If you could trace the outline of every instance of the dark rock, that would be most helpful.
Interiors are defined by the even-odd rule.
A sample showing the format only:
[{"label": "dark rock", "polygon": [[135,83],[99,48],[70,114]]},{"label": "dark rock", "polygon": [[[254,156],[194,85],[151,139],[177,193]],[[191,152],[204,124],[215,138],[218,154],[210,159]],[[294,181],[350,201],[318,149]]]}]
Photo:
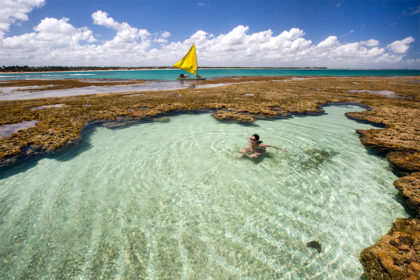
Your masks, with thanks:
[{"label": "dark rock", "polygon": [[318,253],[321,253],[322,251],[322,247],[321,243],[315,240],[309,242],[305,245],[309,248],[312,248],[317,250]]}]

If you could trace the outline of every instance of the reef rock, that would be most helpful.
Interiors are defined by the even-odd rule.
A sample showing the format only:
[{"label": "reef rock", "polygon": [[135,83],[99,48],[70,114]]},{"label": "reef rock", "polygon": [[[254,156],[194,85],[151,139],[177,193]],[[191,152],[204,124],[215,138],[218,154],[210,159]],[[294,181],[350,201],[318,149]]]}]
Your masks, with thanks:
[{"label": "reef rock", "polygon": [[412,172],[416,171],[420,171],[420,152],[402,151],[392,151],[394,152],[389,152],[387,155],[387,159],[395,166],[402,170]]},{"label": "reef rock", "polygon": [[255,120],[251,115],[236,113],[235,112],[223,111],[220,110],[213,114],[213,115],[216,119],[221,120],[236,121],[242,123],[249,123],[255,121]]},{"label": "reef rock", "polygon": [[409,207],[416,211],[418,217],[419,216],[420,218],[420,172],[415,172],[408,176],[403,177],[394,182],[394,186],[399,190],[401,194],[406,200]]},{"label": "reef rock", "polygon": [[404,219],[398,218],[391,229],[382,239],[372,246],[363,250],[360,256],[360,260],[364,268],[364,275],[366,279],[390,279],[412,280],[419,279],[420,271],[420,219]]}]

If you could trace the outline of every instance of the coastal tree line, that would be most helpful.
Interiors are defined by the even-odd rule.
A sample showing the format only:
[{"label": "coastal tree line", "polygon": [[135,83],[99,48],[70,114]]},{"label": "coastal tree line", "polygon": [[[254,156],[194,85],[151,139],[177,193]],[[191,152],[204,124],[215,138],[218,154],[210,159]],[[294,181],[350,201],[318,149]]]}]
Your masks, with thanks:
[{"label": "coastal tree line", "polygon": [[113,66],[108,67],[90,66],[25,66],[20,66],[17,65],[13,66],[3,66],[0,68],[0,72],[42,72],[65,71],[73,71],[94,70],[92,71],[99,70],[125,70],[140,69],[138,68],[145,69],[157,69],[168,68],[167,66],[163,67],[125,67]]}]

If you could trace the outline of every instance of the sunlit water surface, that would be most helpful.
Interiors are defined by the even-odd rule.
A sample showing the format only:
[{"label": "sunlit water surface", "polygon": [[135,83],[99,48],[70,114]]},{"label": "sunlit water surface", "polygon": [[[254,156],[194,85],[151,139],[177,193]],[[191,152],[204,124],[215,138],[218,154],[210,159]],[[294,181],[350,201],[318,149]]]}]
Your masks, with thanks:
[{"label": "sunlit water surface", "polygon": [[[363,271],[358,259],[361,250],[377,241],[391,226],[396,217],[407,217],[406,213],[395,197],[397,192],[391,184],[396,178],[385,159],[369,153],[361,144],[355,132],[356,128],[366,129],[372,126],[345,119],[344,112],[363,110],[353,106],[335,106],[326,108],[327,115],[268,121],[260,120],[249,126],[218,122],[207,114],[173,116],[166,122],[143,123],[119,129],[97,128],[84,142],[53,157],[40,159],[31,169],[21,165],[2,174],[0,184],[0,279],[62,279],[68,277],[76,279],[167,279],[247,279],[359,279]],[[259,133],[264,143],[283,147],[289,151],[270,150],[264,157],[254,161],[241,157],[237,150],[247,145],[247,140],[252,133]]]}]

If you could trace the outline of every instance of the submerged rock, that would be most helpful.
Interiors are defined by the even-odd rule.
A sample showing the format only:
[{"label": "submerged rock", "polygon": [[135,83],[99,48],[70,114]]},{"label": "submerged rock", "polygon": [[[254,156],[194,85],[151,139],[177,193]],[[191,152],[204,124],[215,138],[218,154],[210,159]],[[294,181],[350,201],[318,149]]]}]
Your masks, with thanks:
[{"label": "submerged rock", "polygon": [[124,127],[128,125],[137,123],[139,121],[137,120],[132,118],[122,117],[117,117],[116,119],[111,121],[107,121],[103,123],[103,126],[109,129]]},{"label": "submerged rock", "polygon": [[339,153],[335,151],[330,151],[318,149],[312,149],[304,151],[305,154],[309,156],[310,157],[305,159],[300,162],[300,167],[305,170],[310,169],[317,168],[324,163],[330,160],[336,155]]},{"label": "submerged rock", "polygon": [[224,111],[223,111],[220,110],[215,113],[212,116],[219,120],[238,121],[236,122],[245,123],[249,123],[255,121],[255,119],[250,115],[246,114],[242,114],[234,112]]},{"label": "submerged rock", "polygon": [[374,245],[363,250],[360,256],[360,261],[362,264],[365,272],[364,275],[366,279],[408,279],[419,279],[420,271],[420,219],[397,219],[390,231],[379,241]]},{"label": "submerged rock", "polygon": [[322,244],[318,241],[314,240],[309,242],[305,245],[309,248],[311,248],[316,249],[318,253],[321,253],[322,251]]},{"label": "submerged rock", "polygon": [[156,122],[160,122],[164,123],[169,122],[169,117],[165,116],[161,116],[163,117],[152,118],[152,121]]}]

